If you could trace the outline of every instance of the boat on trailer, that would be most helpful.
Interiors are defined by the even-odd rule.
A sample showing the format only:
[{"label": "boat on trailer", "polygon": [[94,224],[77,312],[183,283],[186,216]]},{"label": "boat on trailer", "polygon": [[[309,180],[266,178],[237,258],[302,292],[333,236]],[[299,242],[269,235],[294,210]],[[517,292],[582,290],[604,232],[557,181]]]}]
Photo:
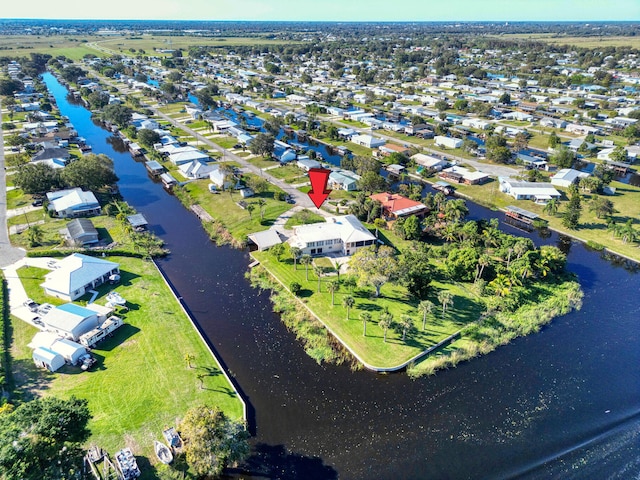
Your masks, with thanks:
[{"label": "boat on trailer", "polygon": [[168,447],[163,443],[158,441],[154,441],[154,450],[158,458],[162,463],[166,464],[170,464],[173,460],[173,455]]},{"label": "boat on trailer", "polygon": [[182,446],[182,440],[180,436],[173,426],[163,430],[163,435],[166,441],[170,448],[175,449],[180,449]]}]

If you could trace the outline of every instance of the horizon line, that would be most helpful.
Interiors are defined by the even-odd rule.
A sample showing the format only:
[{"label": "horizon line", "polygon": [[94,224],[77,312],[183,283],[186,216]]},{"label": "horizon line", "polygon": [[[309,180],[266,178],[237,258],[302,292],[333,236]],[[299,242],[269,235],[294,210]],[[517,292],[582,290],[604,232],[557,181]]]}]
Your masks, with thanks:
[{"label": "horizon line", "polygon": [[411,24],[428,23],[543,23],[580,23],[584,24],[601,23],[639,23],[640,19],[631,20],[611,19],[575,20],[517,20],[505,19],[483,20],[456,20],[452,19],[440,20],[436,19],[428,20],[329,20],[310,20],[304,19],[292,20],[270,19],[174,19],[159,18],[153,19],[148,18],[144,19],[132,18],[121,19],[115,18],[41,18],[19,17],[6,17],[0,19],[0,23],[13,20],[26,21],[93,21],[116,22],[204,22],[232,22],[255,23],[267,23],[271,22],[282,23],[382,23],[386,24],[403,23]]}]

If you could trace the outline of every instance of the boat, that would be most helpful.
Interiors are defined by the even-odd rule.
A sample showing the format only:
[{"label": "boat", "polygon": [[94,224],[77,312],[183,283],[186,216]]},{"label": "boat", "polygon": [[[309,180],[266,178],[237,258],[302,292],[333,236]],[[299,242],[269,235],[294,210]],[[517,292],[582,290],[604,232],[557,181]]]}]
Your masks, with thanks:
[{"label": "boat", "polygon": [[170,447],[174,449],[178,449],[182,447],[182,440],[178,433],[173,426],[163,430],[163,435],[167,442]]},{"label": "boat", "polygon": [[106,300],[113,305],[123,306],[126,305],[126,301],[119,293],[115,292],[111,292],[106,295]]},{"label": "boat", "polygon": [[116,462],[124,480],[128,480],[133,479],[139,477],[141,473],[138,467],[135,457],[132,452],[130,448],[126,447],[116,453]]},{"label": "boat", "polygon": [[154,450],[158,458],[162,463],[169,464],[173,461],[173,455],[168,447],[163,443],[158,441],[154,441]]}]

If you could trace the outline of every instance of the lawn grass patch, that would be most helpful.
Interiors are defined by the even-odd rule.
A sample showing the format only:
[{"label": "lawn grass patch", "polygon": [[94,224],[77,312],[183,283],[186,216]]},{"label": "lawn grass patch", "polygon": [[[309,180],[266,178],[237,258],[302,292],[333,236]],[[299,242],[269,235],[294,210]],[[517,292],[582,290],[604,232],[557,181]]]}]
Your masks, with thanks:
[{"label": "lawn grass patch", "polygon": [[[144,454],[151,459],[153,454],[153,439],[160,438],[162,429],[167,425],[173,425],[190,407],[202,403],[217,405],[232,418],[242,418],[242,406],[208,349],[180,307],[153,263],[134,258],[106,257],[121,264],[123,281],[114,288],[127,300],[130,310],[123,315],[126,324],[115,333],[114,337],[97,345],[93,352],[99,362],[90,372],[81,372],[79,368],[66,366],[58,373],[53,374],[35,368],[31,359],[31,351],[26,345],[37,330],[23,322],[14,318],[14,355],[19,389],[24,399],[36,394],[51,395],[66,398],[72,395],[88,399],[93,417],[89,424],[91,436],[87,442],[98,444],[112,453],[129,442],[136,455]],[[33,298],[41,298],[38,278],[46,272],[31,269],[19,271],[28,294]],[[102,286],[96,303],[103,304],[105,295],[113,286]],[[183,357],[188,353],[194,356],[193,369],[188,367]],[[200,388],[197,374],[204,374],[204,388]],[[56,299],[47,296],[49,303],[56,303]]]},{"label": "lawn grass patch", "polygon": [[300,211],[296,212],[289,218],[285,224],[285,228],[290,229],[296,226],[300,225],[316,223],[320,223],[325,221],[325,217],[321,215],[315,213],[307,209],[305,209]]},{"label": "lawn grass patch", "polygon": [[[392,284],[385,284],[382,288],[380,298],[373,297],[373,288],[355,288],[353,292],[343,287],[335,293],[335,304],[331,306],[331,295],[327,290],[327,282],[338,280],[336,275],[324,276],[320,278],[320,292],[318,292],[318,278],[310,267],[307,278],[307,268],[301,264],[294,269],[292,259],[280,261],[268,251],[251,253],[283,286],[289,286],[293,281],[303,286],[299,294],[300,300],[354,352],[365,362],[376,367],[394,367],[405,362],[478,319],[484,308],[484,303],[463,284],[447,285],[435,282],[430,300],[438,306],[437,292],[443,289],[450,291],[454,299],[453,307],[448,310],[445,317],[441,318],[440,312],[436,309],[429,319],[425,331],[420,330],[422,317],[417,311],[417,301],[410,296],[404,287]],[[387,333],[387,343],[383,342],[384,331],[378,326],[378,316],[387,307],[397,322],[402,314],[411,316],[414,321],[414,330],[403,343],[401,332],[390,329]],[[347,310],[341,303],[346,295],[352,295],[356,301],[347,318]],[[367,337],[363,336],[363,322],[359,316],[364,312],[372,314],[372,319],[367,326]]]}]

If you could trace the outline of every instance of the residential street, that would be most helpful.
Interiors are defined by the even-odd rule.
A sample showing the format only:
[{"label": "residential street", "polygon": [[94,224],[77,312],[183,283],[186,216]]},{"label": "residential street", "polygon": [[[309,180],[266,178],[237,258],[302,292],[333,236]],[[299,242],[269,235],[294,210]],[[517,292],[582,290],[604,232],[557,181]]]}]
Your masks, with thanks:
[{"label": "residential street", "polygon": [[[25,251],[19,248],[11,247],[7,225],[7,199],[6,176],[6,171],[4,154],[4,150],[0,148],[0,268],[14,263],[21,259],[25,256]],[[1,102],[0,103],[0,139],[3,139],[2,123]]]}]

